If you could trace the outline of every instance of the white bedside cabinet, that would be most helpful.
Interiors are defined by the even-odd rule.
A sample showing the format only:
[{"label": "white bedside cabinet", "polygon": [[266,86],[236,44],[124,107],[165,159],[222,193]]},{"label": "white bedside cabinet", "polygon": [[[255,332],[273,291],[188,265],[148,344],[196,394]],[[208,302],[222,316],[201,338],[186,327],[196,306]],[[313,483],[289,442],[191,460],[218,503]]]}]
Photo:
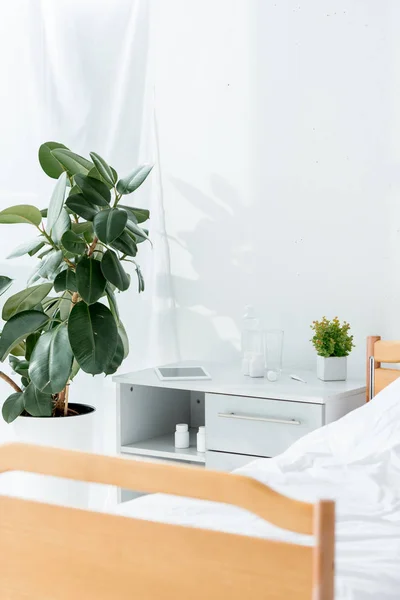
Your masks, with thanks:
[{"label": "white bedside cabinet", "polygon": [[[365,403],[365,384],[359,381],[331,382],[321,382],[313,372],[296,372],[307,384],[293,380],[284,372],[279,381],[271,383],[266,379],[254,379],[241,375],[239,366],[231,366],[201,363],[211,375],[211,380],[175,381],[161,381],[152,369],[113,377],[118,386],[117,401],[117,452],[141,460],[156,460],[188,463],[207,468],[228,471],[243,465],[257,457],[273,457],[284,451],[294,442],[307,433],[341,417]],[[190,428],[190,448],[177,450],[174,446],[175,423],[188,423]],[[206,425],[206,453],[198,453],[196,449],[196,429],[201,425]],[[120,500],[135,497],[134,493],[121,491]],[[179,364],[189,365],[200,363],[184,362]]]}]

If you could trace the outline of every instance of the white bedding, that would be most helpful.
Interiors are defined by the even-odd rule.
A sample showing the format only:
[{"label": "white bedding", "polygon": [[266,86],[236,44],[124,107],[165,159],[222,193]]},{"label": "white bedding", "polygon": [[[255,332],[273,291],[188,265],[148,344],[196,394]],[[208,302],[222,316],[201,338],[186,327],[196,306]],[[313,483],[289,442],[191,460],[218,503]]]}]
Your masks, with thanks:
[{"label": "white bedding", "polygon": [[[313,432],[297,442],[283,454],[273,459],[259,459],[236,471],[255,478],[291,497],[311,501],[321,498],[334,498],[337,503],[336,558],[336,600],[392,600],[400,598],[400,379],[377,396],[373,401],[336,422]],[[312,543],[310,538],[285,532],[240,509],[214,503],[157,494],[143,497],[118,506],[118,513],[151,520],[192,526],[263,537]]]}]

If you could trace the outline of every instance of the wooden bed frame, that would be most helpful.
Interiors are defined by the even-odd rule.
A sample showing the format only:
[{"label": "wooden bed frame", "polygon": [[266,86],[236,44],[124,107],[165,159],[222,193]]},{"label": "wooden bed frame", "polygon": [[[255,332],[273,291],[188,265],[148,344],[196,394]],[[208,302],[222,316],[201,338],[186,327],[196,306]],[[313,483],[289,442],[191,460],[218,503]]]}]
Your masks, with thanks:
[{"label": "wooden bed frame", "polygon": [[0,596],[2,600],[167,600],[181,598],[189,600],[288,600],[333,600],[333,578],[335,507],[333,501],[322,501],[314,505],[290,499],[248,477],[193,468],[158,464],[16,443],[0,446],[0,472],[16,470],[118,486],[123,488],[151,492],[161,492],[231,504],[248,510],[281,528],[315,536],[315,545],[306,546],[194,528],[146,521],[0,496]]},{"label": "wooden bed frame", "polygon": [[388,385],[400,377],[400,370],[384,367],[382,367],[382,363],[393,364],[400,363],[400,341],[383,341],[380,336],[369,336],[367,339],[367,359],[366,363],[367,369],[367,381],[366,385],[367,389],[367,402]]}]

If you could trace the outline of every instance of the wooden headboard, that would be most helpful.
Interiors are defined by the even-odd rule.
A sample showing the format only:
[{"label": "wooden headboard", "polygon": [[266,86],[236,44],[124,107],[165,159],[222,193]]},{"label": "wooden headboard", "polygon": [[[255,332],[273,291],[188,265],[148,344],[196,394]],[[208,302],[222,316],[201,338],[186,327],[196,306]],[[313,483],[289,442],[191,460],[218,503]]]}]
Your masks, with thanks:
[{"label": "wooden headboard", "polygon": [[367,391],[367,402],[388,385],[400,377],[400,370],[391,368],[382,367],[380,363],[386,363],[391,364],[400,363],[400,341],[383,341],[380,336],[369,336],[367,339],[367,379],[366,383]]}]

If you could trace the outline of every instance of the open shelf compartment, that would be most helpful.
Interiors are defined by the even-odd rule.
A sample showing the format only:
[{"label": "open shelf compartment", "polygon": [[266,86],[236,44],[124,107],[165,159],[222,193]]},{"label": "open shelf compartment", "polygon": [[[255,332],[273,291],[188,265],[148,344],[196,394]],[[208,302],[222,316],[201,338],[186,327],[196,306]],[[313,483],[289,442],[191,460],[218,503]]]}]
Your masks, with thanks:
[{"label": "open shelf compartment", "polygon": [[130,454],[150,457],[201,463],[205,463],[205,453],[197,452],[196,445],[196,435],[197,431],[194,429],[189,430],[190,444],[189,448],[179,449],[175,448],[174,443],[174,432],[151,438],[143,441],[121,446],[121,452]]},{"label": "open shelf compartment", "polygon": [[[196,447],[196,436],[198,427],[205,424],[204,393],[154,387],[121,385],[119,401],[120,405],[119,414],[123,416],[118,428],[120,432],[119,447],[122,454],[158,459],[196,463],[200,466],[205,464],[205,453],[198,453]],[[174,445],[174,435],[176,423],[187,423],[189,427],[190,447],[183,449],[177,449]]]}]

